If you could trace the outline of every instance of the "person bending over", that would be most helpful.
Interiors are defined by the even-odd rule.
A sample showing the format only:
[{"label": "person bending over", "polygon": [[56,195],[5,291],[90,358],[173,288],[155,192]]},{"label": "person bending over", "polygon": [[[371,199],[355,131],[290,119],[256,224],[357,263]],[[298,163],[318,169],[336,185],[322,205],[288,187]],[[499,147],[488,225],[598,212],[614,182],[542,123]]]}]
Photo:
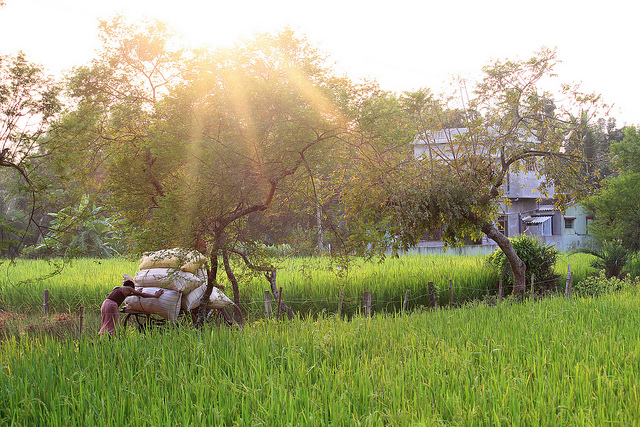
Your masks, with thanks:
[{"label": "person bending over", "polygon": [[111,336],[115,334],[115,326],[118,322],[118,309],[119,307],[127,296],[133,295],[141,297],[153,297],[158,298],[165,292],[161,289],[152,294],[147,294],[143,292],[139,291],[134,288],[134,282],[130,280],[125,280],[122,286],[114,288],[104,301],[101,307],[101,313],[102,321],[99,336],[108,332]]}]

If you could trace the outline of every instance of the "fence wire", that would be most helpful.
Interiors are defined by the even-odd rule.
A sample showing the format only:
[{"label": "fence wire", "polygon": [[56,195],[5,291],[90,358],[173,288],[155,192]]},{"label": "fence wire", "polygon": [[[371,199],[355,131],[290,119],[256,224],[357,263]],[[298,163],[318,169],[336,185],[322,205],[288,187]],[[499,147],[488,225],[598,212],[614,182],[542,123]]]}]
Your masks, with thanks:
[{"label": "fence wire", "polygon": [[[457,305],[490,296],[499,297],[499,286],[488,288],[481,288],[465,286],[456,286],[450,281],[448,286],[436,286],[433,282],[433,291],[407,296],[406,290],[400,298],[375,298],[373,292],[370,301],[372,310],[379,310],[383,312],[394,307],[409,311],[416,308],[433,306],[434,300],[436,305],[443,306]],[[344,313],[354,313],[365,307],[365,301],[364,294],[342,296],[315,298],[287,298],[287,290],[282,288],[281,302],[293,309],[303,309],[307,306],[322,305],[322,311],[326,311],[330,306],[337,311],[339,306]],[[61,327],[66,324],[74,323],[79,324],[80,318],[77,311],[67,305],[68,312],[73,317],[69,319],[60,318],[65,315],[57,312],[47,316],[48,309],[44,304],[36,306],[25,304],[13,308],[13,313],[29,313],[44,312],[39,320],[31,314],[29,324],[35,327],[39,326],[43,328],[49,327],[53,324]],[[270,304],[264,299],[244,299],[239,302],[242,309],[253,316],[261,312],[266,313],[265,304]],[[1,315],[6,312],[0,310],[0,332],[6,329],[8,324],[15,323],[10,317]],[[556,279],[534,281],[534,290],[549,283],[555,282],[556,289],[560,289],[560,281]],[[85,314],[99,315],[99,307],[88,306],[83,308]],[[468,292],[472,297],[461,298],[458,294],[458,302],[455,295],[461,292]],[[269,301],[273,312],[277,307],[277,300]],[[527,283],[526,293],[530,293],[531,285]],[[50,319],[54,316],[53,323]],[[310,306],[305,309],[311,310]]]}]

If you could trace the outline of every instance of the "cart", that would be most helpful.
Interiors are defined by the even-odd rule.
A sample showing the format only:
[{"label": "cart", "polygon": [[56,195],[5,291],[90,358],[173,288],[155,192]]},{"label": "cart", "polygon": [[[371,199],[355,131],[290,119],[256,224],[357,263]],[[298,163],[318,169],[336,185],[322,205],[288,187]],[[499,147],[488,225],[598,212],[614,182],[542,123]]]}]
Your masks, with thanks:
[{"label": "cart", "polygon": [[[125,306],[120,309],[121,313],[125,314],[123,322],[123,328],[134,327],[143,333],[152,328],[165,327],[169,325],[174,325],[178,322],[173,323],[154,313],[136,311]],[[208,323],[215,322],[217,326],[242,327],[244,322],[241,310],[234,304],[223,308],[209,309],[204,320]],[[186,317],[195,323],[194,313],[181,310],[179,317]],[[235,316],[228,310],[230,309],[235,312]],[[240,319],[238,322],[236,318]]]}]

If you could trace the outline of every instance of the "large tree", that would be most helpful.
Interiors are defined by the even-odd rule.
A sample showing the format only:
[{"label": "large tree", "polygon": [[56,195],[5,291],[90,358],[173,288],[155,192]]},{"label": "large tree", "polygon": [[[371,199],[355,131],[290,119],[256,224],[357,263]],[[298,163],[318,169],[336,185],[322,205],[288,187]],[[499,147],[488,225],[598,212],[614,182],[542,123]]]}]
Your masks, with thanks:
[{"label": "large tree", "polygon": [[[26,237],[28,227],[39,227],[40,223],[36,216],[38,197],[43,188],[43,181],[35,178],[35,172],[44,159],[50,152],[50,139],[46,137],[50,126],[57,117],[62,107],[58,98],[60,89],[42,67],[27,60],[23,53],[13,56],[0,56],[0,166],[5,184],[0,195],[0,206],[2,213],[0,220],[0,231],[2,235],[0,242],[0,249],[12,247],[11,255],[17,254]],[[8,240],[4,239],[9,235],[13,236]]]},{"label": "large tree", "polygon": [[[104,53],[89,67],[78,69],[71,83],[78,108],[66,117],[63,135],[74,137],[78,147],[85,148],[84,161],[98,159],[100,186],[109,196],[109,202],[124,217],[140,248],[146,250],[174,247],[196,247],[209,255],[209,284],[202,301],[207,300],[214,286],[219,284],[218,271],[220,262],[234,288],[234,299],[239,302],[238,282],[232,268],[234,257],[253,270],[266,274],[275,292],[275,268],[269,263],[259,261],[258,238],[246,224],[251,216],[288,201],[291,194],[304,194],[322,156],[317,150],[329,150],[350,132],[354,90],[347,80],[335,74],[326,64],[326,58],[307,42],[287,30],[275,35],[262,35],[230,49],[189,51],[171,51],[170,34],[158,24],[118,31],[124,24],[118,20],[102,27],[107,30]],[[198,323],[204,317],[201,309]]]},{"label": "large tree", "polygon": [[165,100],[152,143],[160,164],[172,163],[171,172],[162,182],[163,194],[154,208],[145,214],[145,227],[151,240],[175,241],[190,245],[201,239],[207,242],[211,267],[208,292],[215,284],[218,259],[222,259],[225,270],[234,288],[234,297],[238,298],[237,282],[230,268],[230,258],[236,255],[250,266],[266,274],[276,294],[275,271],[272,266],[250,260],[257,236],[248,234],[245,225],[249,215],[269,209],[279,195],[300,191],[300,187],[308,185],[305,178],[311,175],[320,150],[326,153],[348,134],[351,122],[348,109],[351,89],[347,81],[334,75],[325,65],[325,58],[304,40],[298,38],[289,30],[276,35],[264,35],[230,50],[214,52],[210,57],[201,57],[192,78]]},{"label": "large tree", "polygon": [[[156,21],[144,21],[137,24],[128,23],[123,17],[117,16],[110,21],[102,21],[99,26],[103,45],[97,56],[90,64],[75,68],[67,79],[66,96],[69,101],[69,107],[50,132],[54,148],[50,159],[58,175],[66,180],[65,195],[70,201],[69,205],[83,205],[92,206],[95,202],[100,208],[100,215],[119,217],[121,208],[111,205],[112,195],[108,185],[113,174],[124,173],[118,166],[128,158],[135,158],[137,164],[135,169],[142,172],[129,177],[139,183],[142,178],[152,186],[157,184],[156,170],[148,170],[146,166],[153,165],[154,159],[147,142],[157,118],[157,106],[173,85],[179,81],[186,58],[177,36],[163,23]],[[63,235],[74,228],[67,225],[66,229],[51,230],[64,241],[69,239]],[[142,183],[137,193],[143,191]]]},{"label": "large tree", "polygon": [[590,231],[596,239],[602,242],[619,242],[622,247],[628,251],[635,252],[640,251],[640,201],[638,197],[638,191],[640,187],[640,133],[636,127],[626,127],[624,141],[615,143],[611,147],[612,167],[616,173],[604,180],[603,185],[596,193],[587,200],[586,205],[596,216],[590,227]]},{"label": "large tree", "polygon": [[[514,294],[525,290],[525,265],[516,253],[510,241],[496,225],[503,193],[502,187],[509,173],[533,169],[539,173],[543,193],[553,188],[559,205],[586,192],[589,184],[584,146],[577,132],[593,120],[598,110],[598,96],[579,93],[574,87],[562,86],[561,93],[555,94],[543,89],[557,62],[555,52],[543,50],[528,61],[497,61],[484,68],[484,78],[477,83],[469,96],[464,81],[458,86],[464,96],[437,97],[426,91],[405,94],[400,101],[404,106],[404,116],[414,128],[414,142],[425,142],[426,152],[420,159],[407,156],[410,149],[406,144],[393,151],[378,144],[364,144],[358,147],[360,151],[359,161],[351,164],[359,166],[360,176],[344,197],[352,218],[359,218],[360,229],[353,237],[355,241],[369,242],[368,249],[392,246],[397,249],[412,247],[426,234],[439,229],[445,242],[451,245],[461,244],[465,238],[485,235],[496,242],[504,252],[514,273]],[[446,139],[444,144],[435,144],[438,133]],[[376,246],[370,242],[384,242]]]}]

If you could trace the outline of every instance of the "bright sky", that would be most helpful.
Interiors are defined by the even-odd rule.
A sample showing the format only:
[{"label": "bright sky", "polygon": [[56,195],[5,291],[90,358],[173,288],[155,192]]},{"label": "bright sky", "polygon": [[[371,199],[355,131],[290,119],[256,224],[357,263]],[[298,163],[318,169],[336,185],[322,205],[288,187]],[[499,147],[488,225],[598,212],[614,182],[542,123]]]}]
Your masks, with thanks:
[{"label": "bright sky", "polygon": [[640,124],[639,55],[640,34],[637,29],[640,4],[632,0],[540,0],[528,2],[513,0],[325,0],[321,2],[299,0],[84,0],[5,0],[6,5],[0,9],[0,54],[13,54],[22,49],[32,61],[42,64],[53,74],[89,63],[99,45],[97,25],[100,19],[109,19],[119,12],[133,20],[145,17],[165,21],[191,42],[199,45],[228,46],[257,32],[275,32],[287,26],[308,38],[335,61],[338,68],[353,79],[374,78],[385,90],[400,91],[429,87],[436,92],[455,75],[471,76],[494,59],[526,59],[543,46],[556,49],[563,64],[556,70],[562,82],[581,83],[585,91],[601,93],[607,103],[615,105],[611,115],[618,120],[618,124]]}]

